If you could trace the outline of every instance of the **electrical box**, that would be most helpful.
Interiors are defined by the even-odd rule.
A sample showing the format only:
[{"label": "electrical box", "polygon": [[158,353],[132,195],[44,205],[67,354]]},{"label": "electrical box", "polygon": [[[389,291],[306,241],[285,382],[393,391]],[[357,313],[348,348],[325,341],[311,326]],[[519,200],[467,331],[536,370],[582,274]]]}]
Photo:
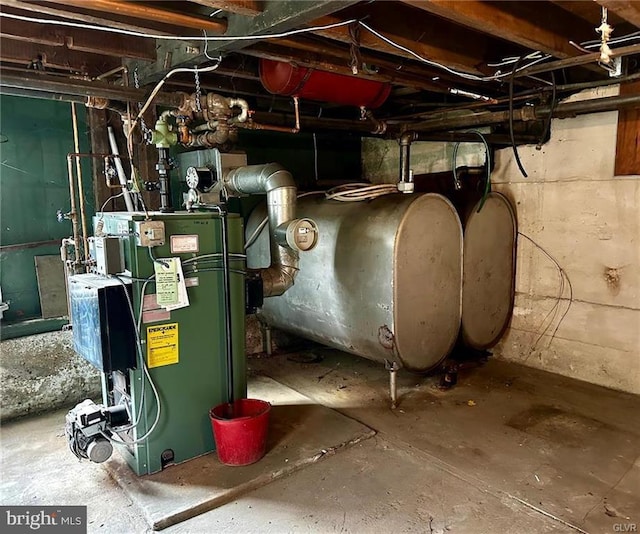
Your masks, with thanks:
[{"label": "electrical box", "polygon": [[136,245],[144,247],[151,247],[162,246],[166,243],[165,230],[165,225],[163,221],[153,220],[147,220],[143,221],[135,222]]},{"label": "electrical box", "polygon": [[131,296],[131,283],[123,285],[117,280],[92,274],[77,274],[69,277],[69,290],[74,348],[77,353],[101,371],[107,373],[136,368],[136,336],[125,290]]},{"label": "electrical box", "polygon": [[95,270],[98,274],[105,275],[113,275],[121,273],[125,270],[125,267],[121,241],[118,237],[93,237],[89,239],[91,253],[96,263]]}]

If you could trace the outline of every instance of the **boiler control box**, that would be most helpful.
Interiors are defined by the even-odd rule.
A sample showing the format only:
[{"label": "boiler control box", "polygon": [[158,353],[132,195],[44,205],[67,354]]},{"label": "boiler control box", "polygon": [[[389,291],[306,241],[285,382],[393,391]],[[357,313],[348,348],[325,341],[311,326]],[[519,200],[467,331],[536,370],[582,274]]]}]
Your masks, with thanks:
[{"label": "boiler control box", "polygon": [[91,254],[95,262],[95,273],[103,275],[112,275],[122,273],[125,269],[124,258],[121,241],[118,237],[104,236],[94,237],[89,238],[89,242]]},{"label": "boiler control box", "polygon": [[135,222],[136,245],[144,247],[155,247],[164,245],[166,241],[165,230],[165,225],[163,221],[152,220],[141,221]]}]

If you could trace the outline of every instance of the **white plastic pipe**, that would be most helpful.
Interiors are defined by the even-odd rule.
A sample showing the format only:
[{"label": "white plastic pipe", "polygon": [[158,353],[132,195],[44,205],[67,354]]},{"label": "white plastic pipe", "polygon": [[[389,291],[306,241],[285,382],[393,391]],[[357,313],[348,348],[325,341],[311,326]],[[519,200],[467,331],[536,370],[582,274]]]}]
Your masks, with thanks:
[{"label": "white plastic pipe", "polygon": [[135,211],[131,195],[127,187],[127,180],[120,156],[114,131],[112,127],[108,127],[109,142],[110,144],[112,154],[115,156],[114,159],[119,181],[122,187],[122,190],[127,210],[131,212]]}]

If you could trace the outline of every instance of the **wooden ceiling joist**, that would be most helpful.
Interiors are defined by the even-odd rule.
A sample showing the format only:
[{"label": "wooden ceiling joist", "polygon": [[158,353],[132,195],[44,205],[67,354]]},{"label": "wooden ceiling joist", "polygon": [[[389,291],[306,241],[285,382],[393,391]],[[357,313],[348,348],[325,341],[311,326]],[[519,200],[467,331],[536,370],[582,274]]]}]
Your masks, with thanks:
[{"label": "wooden ceiling joist", "polygon": [[188,0],[191,2],[216,10],[220,9],[225,12],[230,13],[248,16],[253,16],[257,15],[263,11],[263,9],[260,1],[256,0]]},{"label": "wooden ceiling joist", "polygon": [[[595,29],[599,25],[601,18],[601,6],[593,1],[559,0],[551,0],[553,4],[560,7],[566,11],[587,22]],[[621,24],[624,24],[624,20],[612,11],[609,14],[609,23],[616,27]]]},{"label": "wooden ceiling joist", "polygon": [[[406,36],[408,28],[405,24],[401,26],[393,24],[395,22],[391,16],[385,24],[367,19],[367,23],[375,30],[402,46],[410,49],[420,56],[428,59],[468,73],[481,74],[479,68],[485,61],[484,55],[486,47],[482,40],[471,36],[467,46],[463,46],[459,39],[453,34],[448,34],[435,24],[424,26],[420,24],[415,26],[423,36],[423,40],[415,40]],[[376,36],[363,29],[360,33],[360,47],[413,60],[417,60],[413,55],[385,42]],[[314,32],[318,35],[347,44],[351,44],[351,36],[348,27],[344,26]],[[313,21],[313,25],[327,25],[339,22],[337,18],[330,16]],[[435,33],[437,38],[430,37]]]},{"label": "wooden ceiling joist", "polygon": [[[270,43],[261,43],[242,52],[244,53],[321,69],[342,74],[354,75],[350,66],[351,56],[349,47],[340,42],[315,37],[297,36],[293,38],[279,39]],[[364,48],[361,52],[362,63],[368,67],[369,71],[361,69],[357,75],[376,80],[444,94],[448,93],[450,87],[473,89],[473,85],[452,75],[413,61],[402,61],[402,65],[392,56],[378,54]],[[278,52],[282,52],[282,56],[278,58]]]},{"label": "wooden ceiling joist", "polygon": [[[229,24],[227,34],[247,37],[258,36],[268,33],[283,32],[301,27],[313,20],[358,2],[355,0],[319,0],[311,1],[287,0],[271,1],[262,13],[251,18],[232,14],[228,19]],[[186,53],[184,46],[177,46],[176,42],[165,41],[158,44],[158,61],[153,65],[146,67],[144,76],[147,82],[159,79],[171,67],[189,66],[210,61],[202,51],[195,55]],[[231,36],[228,40],[209,42],[208,47],[208,55],[212,57],[221,52],[228,52],[243,49],[256,43],[259,39],[254,40],[249,39],[235,40]],[[172,58],[169,65],[164,59],[168,57]]]},{"label": "wooden ceiling joist", "polygon": [[[66,42],[65,36],[65,32],[60,31],[60,27],[49,25],[45,25],[17,20],[12,20],[10,24],[6,23],[0,25],[0,36],[17,41],[21,41],[51,46],[65,46]],[[4,9],[5,12],[9,10]]]},{"label": "wooden ceiling joist", "polygon": [[[570,39],[579,41],[586,37],[591,30],[588,25],[574,19],[574,25],[565,25],[560,17],[567,14],[558,9],[552,16],[548,11],[552,5],[541,6],[542,2],[487,2],[475,0],[460,1],[448,0],[401,0],[406,4],[460,25],[512,42],[532,50],[538,50],[559,58],[571,57],[581,53],[568,43]],[[573,31],[573,36],[567,36]]]},{"label": "wooden ceiling joist", "polygon": [[597,3],[618,15],[618,16],[639,28],[640,28],[640,2],[628,0],[596,0]]},{"label": "wooden ceiling joist", "polygon": [[25,67],[33,64],[32,68],[41,67],[45,70],[63,70],[71,72],[79,72],[91,75],[97,75],[120,65],[121,59],[104,55],[90,54],[67,49],[63,47],[42,45],[41,44],[21,42],[0,37],[0,48],[2,52],[2,61],[19,64]]},{"label": "wooden ceiling joist", "polygon": [[221,34],[226,31],[226,22],[222,19],[208,19],[186,14],[174,12],[140,3],[120,0],[92,0],[88,2],[84,0],[47,0],[51,3],[60,4],[69,7],[79,7],[101,12],[122,15],[144,20],[150,20],[155,22],[199,30],[205,30],[212,33]]},{"label": "wooden ceiling joist", "polygon": [[0,24],[0,35],[8,39],[42,45],[66,47],[71,50],[96,54],[110,55],[120,58],[124,57],[135,59],[152,60],[156,58],[154,40],[128,36],[120,36],[116,39],[98,32],[61,26],[43,25],[18,20],[14,20],[9,24]]},{"label": "wooden ceiling joist", "polygon": [[[314,68],[342,75],[352,75],[352,71],[347,62],[335,57],[318,55],[310,52],[304,52],[294,49],[283,47],[278,44],[263,43],[246,50],[246,54],[260,58],[293,63],[300,66]],[[405,85],[419,89],[440,93],[447,93],[447,88],[432,81],[426,77],[404,72],[399,72],[387,68],[371,74],[359,73],[360,77],[372,80]]]},{"label": "wooden ceiling joist", "polygon": [[[105,26],[107,22],[110,27],[133,32],[147,33],[151,30],[150,26],[140,22],[136,23],[111,20],[105,20],[105,18],[62,7],[55,7],[18,0],[2,0],[2,4],[3,10],[6,6],[28,12],[29,16],[36,18],[42,18],[38,15],[51,16],[66,19],[77,22],[101,26]],[[154,33],[168,35],[178,35],[171,32],[154,29]]]}]

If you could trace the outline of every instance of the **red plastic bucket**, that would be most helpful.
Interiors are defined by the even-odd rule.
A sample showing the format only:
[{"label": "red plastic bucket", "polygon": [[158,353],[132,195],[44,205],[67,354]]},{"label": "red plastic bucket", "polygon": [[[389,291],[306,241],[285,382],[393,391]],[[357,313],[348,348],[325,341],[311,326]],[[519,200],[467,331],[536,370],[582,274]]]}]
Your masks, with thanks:
[{"label": "red plastic bucket", "polygon": [[240,399],[232,403],[227,403],[216,406],[209,411],[218,456],[221,463],[236,466],[248,465],[256,462],[264,456],[266,449],[269,415],[272,406],[266,401],[255,399]]}]

